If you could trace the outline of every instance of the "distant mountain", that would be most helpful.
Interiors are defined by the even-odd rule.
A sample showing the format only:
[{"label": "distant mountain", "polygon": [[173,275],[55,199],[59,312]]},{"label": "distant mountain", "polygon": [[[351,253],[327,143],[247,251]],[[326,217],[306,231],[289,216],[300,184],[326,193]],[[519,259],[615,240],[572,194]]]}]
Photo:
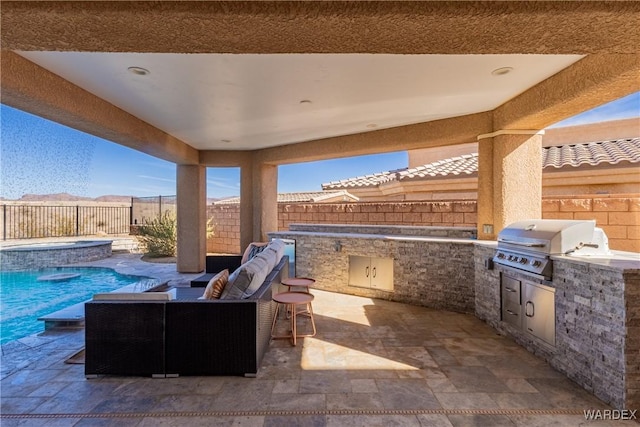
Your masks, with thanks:
[{"label": "distant mountain", "polygon": [[[26,194],[15,201],[36,202],[50,202],[87,201],[106,202],[129,203],[131,202],[131,196],[110,195],[106,195],[95,198],[74,195],[66,193],[57,193],[55,194]],[[2,200],[10,200],[8,199],[2,198]]]},{"label": "distant mountain", "polygon": [[91,201],[92,199],[88,197],[79,196],[73,195],[66,193],[57,193],[55,194],[48,194],[44,195],[34,194],[26,194],[21,197],[18,201]]},{"label": "distant mountain", "polygon": [[[91,201],[109,203],[131,203],[132,197],[136,196],[124,195],[105,195],[94,198],[73,195],[66,193],[58,193],[54,194],[25,194],[19,199],[8,199],[0,196],[0,201],[14,201],[37,202],[58,202],[81,201]],[[218,198],[207,198],[207,205],[222,199]]]},{"label": "distant mountain", "polygon": [[94,200],[100,202],[110,202],[127,203],[131,203],[132,196],[107,195],[103,196],[100,196],[92,200]]}]

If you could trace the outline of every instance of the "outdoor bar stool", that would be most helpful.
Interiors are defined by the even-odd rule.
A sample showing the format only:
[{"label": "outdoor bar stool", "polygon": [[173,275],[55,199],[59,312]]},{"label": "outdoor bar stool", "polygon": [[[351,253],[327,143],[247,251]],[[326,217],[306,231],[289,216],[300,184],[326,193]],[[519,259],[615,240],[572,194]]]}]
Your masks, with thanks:
[{"label": "outdoor bar stool", "polygon": [[[280,339],[291,338],[294,346],[297,344],[297,338],[302,337],[311,337],[316,335],[316,328],[311,303],[315,297],[312,294],[304,292],[284,292],[273,295],[273,299],[277,304],[272,324],[271,333],[271,337],[275,339]],[[274,332],[281,303],[284,304],[290,313],[291,335],[274,335]],[[313,332],[310,334],[297,334],[297,323],[298,305],[305,305],[306,310],[309,314],[311,321]]]}]

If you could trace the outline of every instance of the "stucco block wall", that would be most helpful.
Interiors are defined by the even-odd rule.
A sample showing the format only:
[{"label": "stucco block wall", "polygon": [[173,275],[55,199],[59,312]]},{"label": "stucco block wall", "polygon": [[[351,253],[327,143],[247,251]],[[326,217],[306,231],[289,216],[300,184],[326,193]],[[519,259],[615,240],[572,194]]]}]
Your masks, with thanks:
[{"label": "stucco block wall", "polygon": [[[429,201],[427,202],[415,202],[337,203],[333,204],[321,203],[278,204],[278,231],[287,231],[290,224],[351,224],[374,225],[398,225],[475,227],[477,220],[476,201]],[[208,218],[212,218],[215,235],[207,240],[207,251],[214,253],[241,253],[239,228],[240,218],[240,205],[214,205],[207,208]]]},{"label": "stucco block wall", "polygon": [[409,203],[391,202],[334,204],[279,204],[278,226],[280,230],[287,230],[291,223],[327,223],[352,224],[393,225],[446,226],[465,226],[474,227],[477,220],[475,201],[439,201],[435,202],[413,202]]},{"label": "stucco block wall", "polygon": [[[290,224],[338,224],[432,226],[455,227],[477,227],[477,202],[473,200],[463,201],[378,202],[356,203],[322,203],[278,204],[278,231],[287,231]],[[616,250],[640,252],[640,197],[636,195],[588,195],[561,198],[545,196],[542,200],[542,218],[547,219],[595,219],[597,226],[603,228],[609,239],[610,248]],[[240,253],[240,205],[208,205],[208,218],[213,218],[214,234],[207,242],[207,251],[213,253]]]},{"label": "stucco block wall", "polygon": [[211,205],[207,207],[207,220],[211,220],[214,231],[213,235],[207,239],[207,252],[212,253],[224,253],[235,254],[240,253],[240,205]]},{"label": "stucco block wall", "polygon": [[542,216],[546,219],[573,219],[577,220],[588,219],[596,219],[596,225],[604,230],[609,240],[610,249],[625,251],[640,252],[640,198],[636,195],[619,195],[609,196],[605,195],[591,196],[580,196],[557,198],[542,198]]}]

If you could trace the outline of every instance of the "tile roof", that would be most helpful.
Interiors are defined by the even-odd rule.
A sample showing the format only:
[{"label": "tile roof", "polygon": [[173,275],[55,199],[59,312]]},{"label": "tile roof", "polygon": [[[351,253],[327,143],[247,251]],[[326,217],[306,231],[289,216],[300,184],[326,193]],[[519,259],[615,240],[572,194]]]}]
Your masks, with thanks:
[{"label": "tile roof", "polygon": [[377,186],[392,181],[401,181],[407,179],[415,179],[439,176],[470,174],[477,172],[477,153],[446,159],[413,168],[408,168],[367,175],[354,178],[337,181],[333,181],[322,185],[323,189],[333,189],[355,187],[361,188],[366,187]]},{"label": "tile roof", "polygon": [[412,168],[407,169],[397,173],[398,180],[402,180],[410,178],[424,178],[440,176],[459,175],[470,175],[476,173],[478,168],[478,155],[474,153],[451,158]]},{"label": "tile roof", "polygon": [[[640,138],[631,138],[618,140],[594,142],[554,147],[544,147],[542,151],[542,158],[543,168],[577,167],[585,164],[595,166],[601,164],[617,164],[621,162],[640,163]],[[323,184],[322,188],[326,190],[338,189],[375,187],[388,182],[415,179],[425,179],[437,177],[446,177],[450,178],[462,175],[472,175],[477,173],[478,163],[478,153],[473,153],[466,155],[451,158],[412,168],[408,168],[372,174]]]},{"label": "tile roof", "polygon": [[391,171],[362,176],[355,178],[344,179],[340,181],[332,181],[326,184],[322,184],[322,188],[326,190],[332,189],[354,187],[373,187],[391,181],[402,181],[406,179],[416,179],[440,176],[457,175],[470,175],[476,173],[478,169],[478,155],[474,153],[442,160],[413,168],[398,169]]},{"label": "tile roof", "polygon": [[556,168],[567,166],[577,167],[585,164],[594,166],[602,163],[615,164],[625,161],[632,163],[636,163],[640,162],[640,138],[631,138],[612,141],[594,142],[582,144],[548,147],[543,150],[543,168],[551,167]]},{"label": "tile roof", "polygon": [[[320,202],[338,197],[345,198],[352,201],[359,201],[358,197],[351,194],[344,190],[338,191],[328,191],[308,192],[286,193],[278,193],[278,203],[307,203]],[[214,202],[215,205],[226,204],[236,204],[240,203],[240,197],[234,197],[225,199]]]}]

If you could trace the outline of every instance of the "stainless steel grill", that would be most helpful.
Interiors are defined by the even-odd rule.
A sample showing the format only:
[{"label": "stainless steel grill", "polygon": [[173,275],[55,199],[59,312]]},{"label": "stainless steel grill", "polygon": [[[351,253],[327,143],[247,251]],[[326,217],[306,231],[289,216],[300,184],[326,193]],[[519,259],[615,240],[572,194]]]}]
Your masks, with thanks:
[{"label": "stainless steel grill", "polygon": [[494,263],[528,273],[544,280],[552,280],[552,262],[550,258],[553,255],[572,255],[579,256],[609,254],[608,240],[603,230],[595,227],[595,220],[549,220],[533,219],[514,223],[505,228],[499,233],[497,250],[493,259]]}]

